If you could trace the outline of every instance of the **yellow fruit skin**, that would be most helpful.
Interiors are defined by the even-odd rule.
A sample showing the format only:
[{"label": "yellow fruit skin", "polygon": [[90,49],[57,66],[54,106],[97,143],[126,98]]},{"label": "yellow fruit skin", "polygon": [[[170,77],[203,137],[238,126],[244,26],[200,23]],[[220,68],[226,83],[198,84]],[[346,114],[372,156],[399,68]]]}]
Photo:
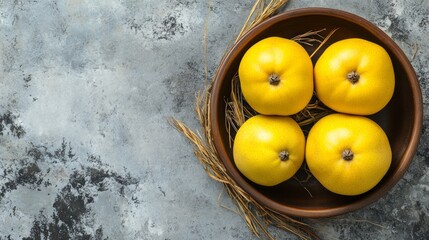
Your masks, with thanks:
[{"label": "yellow fruit skin", "polygon": [[[387,105],[394,93],[395,81],[394,69],[390,58],[386,50],[377,44],[358,38],[352,38],[336,42],[328,47],[322,54],[316,63],[314,68],[315,88],[318,98],[327,106],[338,112],[360,115],[369,115],[377,112]],[[347,79],[347,74],[354,71],[360,75],[358,82],[354,84]]]},{"label": "yellow fruit skin", "polygon": [[[336,113],[326,116],[317,122],[311,129],[308,136],[306,146],[306,161],[311,172],[316,179],[327,189],[335,193],[343,195],[357,195],[368,191],[374,187],[383,177],[390,167],[392,156],[390,145],[387,136],[381,127],[373,121],[363,116],[356,116]],[[345,149],[350,149],[354,155],[352,160],[344,160],[342,154]]]},{"label": "yellow fruit skin", "polygon": [[[253,182],[265,186],[273,186],[285,181],[293,176],[303,163],[305,150],[305,137],[300,127],[292,118],[284,116],[276,116],[256,115],[245,122],[239,129],[234,139],[233,152],[234,161],[239,171],[246,177]],[[289,155],[289,160],[281,160],[279,154],[284,150],[288,151]]]},{"label": "yellow fruit skin", "polygon": [[[261,114],[270,115],[291,115],[296,113],[303,109],[308,103],[312,97],[314,88],[313,79],[313,68],[311,60],[305,49],[297,43],[288,39],[277,37],[269,37],[258,42],[246,51],[240,63],[238,72],[243,96],[252,108]],[[278,85],[270,84],[269,78],[271,74],[276,74],[280,77],[280,81]]]}]

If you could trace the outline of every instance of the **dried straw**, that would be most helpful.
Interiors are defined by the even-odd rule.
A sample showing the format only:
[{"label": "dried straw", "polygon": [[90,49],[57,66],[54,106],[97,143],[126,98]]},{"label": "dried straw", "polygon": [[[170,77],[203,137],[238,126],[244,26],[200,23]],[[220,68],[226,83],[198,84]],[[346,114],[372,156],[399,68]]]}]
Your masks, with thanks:
[{"label": "dried straw", "polygon": [[[211,127],[210,103],[213,81],[207,83],[206,88],[197,94],[195,104],[195,111],[202,129],[202,134],[198,131],[194,131],[187,126],[182,122],[174,118],[170,119],[170,123],[189,140],[193,146],[194,154],[202,165],[209,177],[223,184],[227,193],[235,202],[239,213],[251,231],[260,238],[264,236],[268,239],[274,239],[268,229],[269,225],[274,226],[292,233],[301,239],[319,239],[313,228],[307,224],[299,220],[274,211],[263,206],[258,203],[231,178],[221,160],[214,145],[212,136]],[[240,91],[238,76],[235,76],[232,80],[232,85],[231,98],[227,103],[225,124],[231,133],[236,131],[243,124],[246,119],[255,114],[253,110],[247,107]],[[246,32],[269,17],[287,3],[289,0],[273,0],[269,1],[257,0],[254,5],[243,27],[239,33],[234,43],[238,41]],[[302,125],[308,124],[315,121],[327,113],[325,108],[316,101],[309,104],[305,109],[293,117]],[[307,32],[292,39],[298,42],[311,45],[315,43],[322,43],[321,30]],[[218,73],[217,70],[213,79],[215,79]],[[203,39],[206,41],[206,31]]]}]

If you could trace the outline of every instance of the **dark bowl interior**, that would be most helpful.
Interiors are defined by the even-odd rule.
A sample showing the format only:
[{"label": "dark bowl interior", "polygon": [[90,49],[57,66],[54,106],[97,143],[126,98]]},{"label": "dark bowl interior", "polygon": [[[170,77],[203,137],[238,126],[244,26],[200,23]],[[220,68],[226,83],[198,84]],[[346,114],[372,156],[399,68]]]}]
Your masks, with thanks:
[{"label": "dark bowl interior", "polygon": [[[234,45],[222,62],[212,90],[211,109],[212,118],[211,123],[215,146],[230,176],[259,203],[278,212],[294,216],[305,217],[324,217],[333,216],[356,210],[372,203],[387,193],[402,177],[412,160],[420,137],[422,124],[422,99],[421,92],[416,74],[407,58],[400,48],[381,30],[368,21],[356,15],[334,9],[316,8],[304,8],[283,13],[269,19],[259,25],[246,34],[238,43]],[[363,38],[383,46],[388,52],[393,62],[396,80],[395,91],[393,97],[387,106],[378,113],[369,117],[377,122],[385,131],[389,139],[393,153],[393,157],[391,167],[380,183],[370,191],[357,196],[343,196],[332,193],[327,190],[313,177],[305,183],[292,179],[273,187],[264,187],[254,184],[241,175],[234,164],[232,154],[232,150],[229,146],[229,138],[225,126],[225,102],[228,98],[231,90],[231,80],[237,72],[240,61],[247,49],[261,39],[272,36],[290,38],[308,31],[326,29],[323,33],[325,35],[335,28],[339,28],[324,46],[317,53],[312,59],[314,64],[327,46],[338,40],[354,37]],[[313,52],[319,44],[312,46],[303,45],[309,53]],[[302,168],[297,174],[304,176]]]}]

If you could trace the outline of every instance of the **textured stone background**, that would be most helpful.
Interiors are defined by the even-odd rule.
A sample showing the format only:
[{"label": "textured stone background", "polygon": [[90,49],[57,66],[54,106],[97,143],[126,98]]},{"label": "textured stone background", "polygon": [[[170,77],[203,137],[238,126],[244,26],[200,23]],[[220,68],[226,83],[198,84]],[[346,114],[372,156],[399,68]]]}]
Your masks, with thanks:
[{"label": "textured stone background", "polygon": [[[193,109],[194,94],[205,85],[203,34],[204,24],[208,18],[208,73],[212,75],[226,47],[242,25],[254,1],[152,0],[93,1],[89,0],[0,0],[0,239],[255,239],[239,216],[221,205],[232,206],[221,185],[209,179],[196,159],[188,142],[168,124],[167,119],[172,116],[182,120],[193,128],[198,128]],[[429,239],[429,170],[428,91],[429,67],[428,62],[429,2],[424,0],[408,1],[393,0],[385,1],[303,1],[291,0],[285,9],[317,6],[337,8],[355,13],[371,21],[384,30],[399,44],[410,59],[415,45],[419,48],[412,61],[420,80],[423,95],[425,112],[424,128],[420,146],[413,162],[403,180],[378,202],[360,211],[334,218],[317,220],[313,224],[324,239]],[[272,228],[274,235],[282,239],[296,239],[291,234]]]}]

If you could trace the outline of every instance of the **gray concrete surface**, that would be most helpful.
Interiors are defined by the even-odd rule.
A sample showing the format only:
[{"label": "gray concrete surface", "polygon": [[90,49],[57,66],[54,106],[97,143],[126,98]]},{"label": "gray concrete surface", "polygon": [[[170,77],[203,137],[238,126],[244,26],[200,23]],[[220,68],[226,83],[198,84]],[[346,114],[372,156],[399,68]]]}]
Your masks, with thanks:
[{"label": "gray concrete surface", "polygon": [[[254,1],[152,0],[93,1],[89,0],[0,0],[0,239],[257,239],[248,230],[240,216],[221,206],[232,206],[221,185],[208,178],[192,152],[192,146],[168,124],[167,119],[172,116],[182,120],[193,128],[199,128],[193,110],[194,94],[205,86],[203,37],[204,23],[208,18],[208,72],[212,75],[226,46],[241,27]],[[391,0],[387,1],[327,1],[323,0],[307,1],[291,0],[284,10],[313,6],[330,7],[355,13],[373,22],[391,36],[411,59],[415,45],[419,48],[412,61],[420,80],[424,98],[424,130],[417,154],[405,177],[381,200],[365,209],[335,218],[318,220],[312,223],[324,239],[429,239],[429,172],[428,91],[429,67],[428,62],[429,2],[424,0],[410,1]],[[294,235],[272,228],[274,235],[281,239],[295,239]]]}]

